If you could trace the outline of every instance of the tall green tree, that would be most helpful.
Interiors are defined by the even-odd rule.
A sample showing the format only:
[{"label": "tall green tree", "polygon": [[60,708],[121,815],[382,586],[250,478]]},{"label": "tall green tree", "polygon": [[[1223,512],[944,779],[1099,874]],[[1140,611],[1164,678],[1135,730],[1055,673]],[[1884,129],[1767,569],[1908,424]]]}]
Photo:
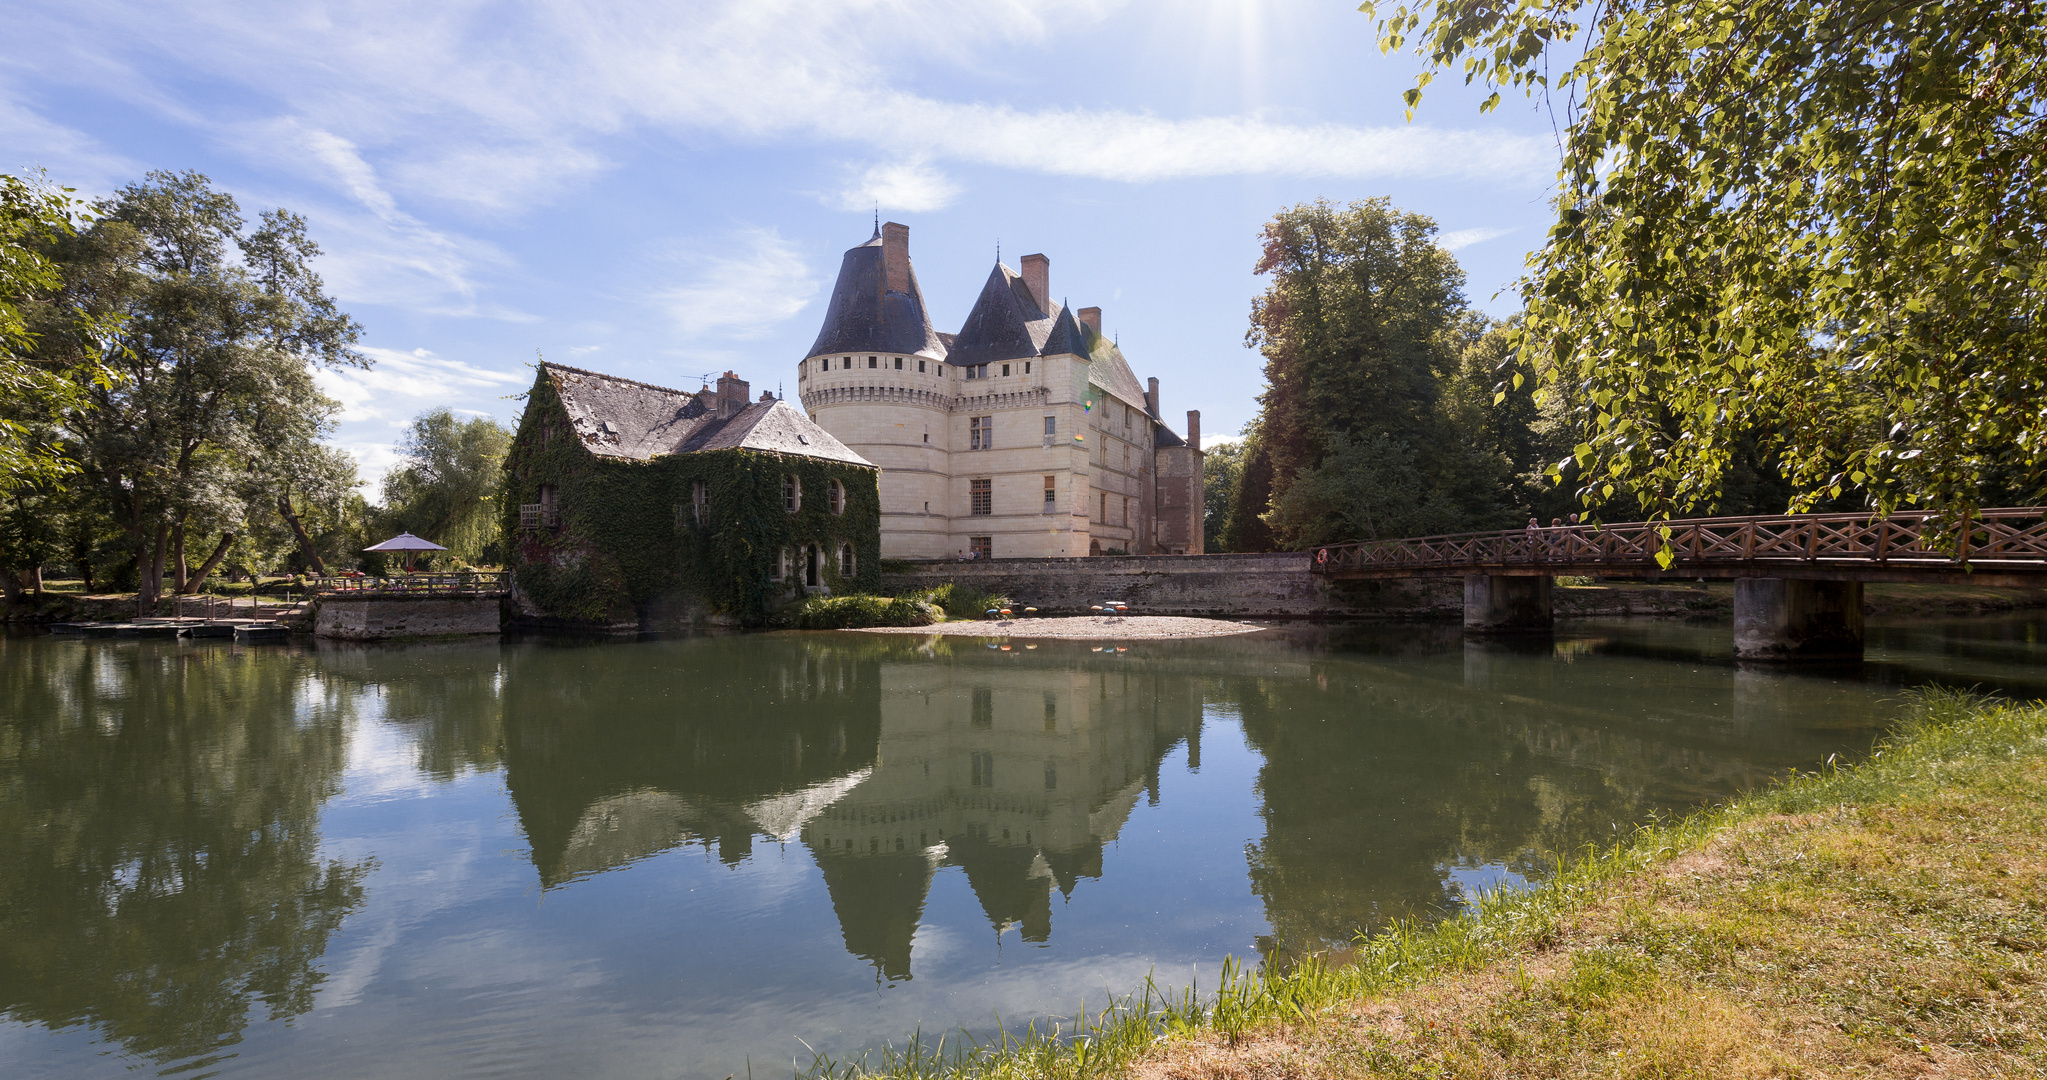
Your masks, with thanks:
[{"label": "tall green tree", "polygon": [[511,446],[512,433],[490,417],[457,418],[448,408],[438,408],[418,416],[402,445],[407,463],[387,474],[383,485],[384,516],[389,525],[447,546],[453,558],[470,563],[495,561],[501,528],[497,503],[503,483],[503,461]]},{"label": "tall green tree", "polygon": [[[234,199],[197,173],[153,173],[96,206],[97,220],[55,250],[66,274],[62,305],[100,317],[118,317],[120,333],[104,348],[85,334],[50,332],[37,341],[38,354],[63,365],[97,348],[118,377],[91,384],[65,424],[84,470],[126,538],[138,569],[138,610],[153,610],[167,569],[175,591],[193,592],[221,562],[253,517],[274,512],[274,494],[305,458],[298,450],[328,432],[337,406],[317,391],[313,366],[368,366],[353,347],[361,329],[338,309],[310,265],[319,252],[300,218],[284,210],[266,211],[249,231]],[[195,569],[188,557],[204,553]]]},{"label": "tall green tree", "polygon": [[[1339,469],[1353,466],[1357,448],[1398,448],[1406,467],[1415,470],[1416,484],[1399,487],[1417,499],[1423,493],[1454,492],[1453,498],[1435,498],[1427,515],[1394,515],[1451,526],[1482,523],[1488,515],[1483,505],[1467,505],[1473,460],[1451,435],[1443,400],[1444,383],[1459,369],[1464,275],[1451,254],[1436,242],[1436,225],[1425,216],[1400,211],[1383,198],[1338,205],[1323,199],[1289,208],[1268,223],[1256,272],[1272,278],[1266,292],[1254,300],[1247,342],[1264,354],[1266,383],[1226,532],[1236,551],[1358,538],[1357,523],[1386,516],[1320,502],[1348,489],[1342,477],[1326,476],[1289,501],[1289,491],[1328,468],[1332,453],[1345,452]],[[1250,524],[1261,519],[1269,534]]]},{"label": "tall green tree", "polygon": [[1383,49],[1414,46],[1429,66],[1407,98],[1413,109],[1434,72],[1455,70],[1494,89],[1483,109],[1513,87],[1549,97],[1564,122],[1556,225],[1531,260],[1520,346],[1544,359],[1544,377],[1569,390],[1577,494],[1594,507],[1630,495],[1651,513],[1683,513],[1715,502],[1748,447],[1779,465],[1797,509],[1845,496],[1883,513],[1904,505],[1935,508],[1952,521],[1984,501],[2039,500],[2047,457],[2047,109],[2047,21],[2036,4],[2011,0],[1877,4],[1856,0],[1806,0],[1762,5],[1715,0],[1524,0],[1411,0],[1379,21]]},{"label": "tall green tree", "polygon": [[1224,535],[1232,495],[1240,480],[1244,461],[1244,442],[1215,443],[1205,448],[1203,455],[1203,477],[1204,511],[1203,518],[1204,550],[1211,553],[1231,550],[1225,546]]},{"label": "tall green tree", "polygon": [[[60,301],[65,277],[53,251],[59,241],[74,234],[81,206],[68,193],[39,179],[0,174],[0,496],[76,470],[76,463],[63,447],[62,416],[80,405],[85,387],[112,377],[103,363],[105,339],[115,322]],[[76,339],[93,341],[100,347],[73,350],[60,357],[45,354],[35,347],[43,332],[58,327]]]}]

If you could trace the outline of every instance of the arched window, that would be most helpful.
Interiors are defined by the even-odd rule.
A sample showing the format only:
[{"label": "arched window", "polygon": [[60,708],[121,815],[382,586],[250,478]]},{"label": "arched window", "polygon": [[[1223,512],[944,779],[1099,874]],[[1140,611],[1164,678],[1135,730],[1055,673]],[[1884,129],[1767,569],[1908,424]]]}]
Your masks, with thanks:
[{"label": "arched window", "polygon": [[829,510],[833,515],[843,515],[845,511],[845,490],[843,484],[836,479],[829,482],[828,494]]},{"label": "arched window", "polygon": [[841,545],[839,553],[839,575],[849,578],[854,576],[856,567],[854,548],[849,542]]},{"label": "arched window", "polygon": [[790,513],[798,513],[801,508],[801,487],[799,478],[791,474],[785,476],[784,487],[785,510]]}]

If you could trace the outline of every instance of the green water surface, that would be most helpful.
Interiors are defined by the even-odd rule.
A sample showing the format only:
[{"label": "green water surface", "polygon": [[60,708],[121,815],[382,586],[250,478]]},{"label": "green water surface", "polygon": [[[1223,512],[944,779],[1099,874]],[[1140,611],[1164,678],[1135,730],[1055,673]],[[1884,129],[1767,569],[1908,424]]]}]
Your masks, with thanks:
[{"label": "green water surface", "polygon": [[1903,688],[1928,680],[2041,694],[2039,623],[2018,619],[1878,628],[1866,664],[1822,671],[1745,668],[1730,660],[1726,626],[1587,622],[1540,642],[1468,644],[1452,627],[1304,630],[1190,642],[1049,642],[1033,648],[911,636],[780,634],[621,642],[548,639],[375,647],[0,637],[0,1058],[5,1076],[668,1077],[767,1076],[911,1035],[1063,1014],[1141,985],[1211,980],[1224,958],[1341,949],[1390,919],[1448,913],[1475,890],[1537,878],[1554,855],[1872,744]]}]

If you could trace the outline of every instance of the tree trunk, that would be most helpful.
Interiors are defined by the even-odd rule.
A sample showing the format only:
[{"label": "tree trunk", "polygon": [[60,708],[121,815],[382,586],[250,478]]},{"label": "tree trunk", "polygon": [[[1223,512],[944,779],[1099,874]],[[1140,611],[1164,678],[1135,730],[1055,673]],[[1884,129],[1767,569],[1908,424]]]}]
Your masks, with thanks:
[{"label": "tree trunk", "polygon": [[44,590],[43,581],[43,568],[40,564],[29,568],[22,577],[22,583],[24,588],[32,592],[37,598],[41,598]]},{"label": "tree trunk", "polygon": [[5,601],[11,605],[19,599],[22,589],[21,581],[14,572],[0,568],[0,596],[4,596]]},{"label": "tree trunk", "polygon": [[278,498],[278,508],[281,515],[294,534],[308,565],[312,568],[317,575],[323,577],[327,575],[325,566],[311,539],[291,505],[288,494],[280,494]]},{"label": "tree trunk", "polygon": [[185,524],[181,521],[172,527],[172,591],[174,595],[183,595],[187,594],[188,566],[185,549]]},{"label": "tree trunk", "polygon": [[161,593],[170,529],[168,523],[160,523],[156,526],[153,544],[138,548],[139,575],[137,597],[137,614],[141,616],[153,615]]},{"label": "tree trunk", "polygon": [[212,553],[202,565],[190,575],[185,583],[180,589],[180,595],[189,595],[197,593],[204,581],[223,559],[237,534],[230,531],[224,533]]}]

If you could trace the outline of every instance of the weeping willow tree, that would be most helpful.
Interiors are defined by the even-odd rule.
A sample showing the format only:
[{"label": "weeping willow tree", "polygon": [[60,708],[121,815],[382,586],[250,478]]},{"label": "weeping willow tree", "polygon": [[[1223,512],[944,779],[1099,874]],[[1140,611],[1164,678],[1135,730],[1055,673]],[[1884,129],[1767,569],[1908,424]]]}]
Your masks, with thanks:
[{"label": "weeping willow tree", "polygon": [[511,445],[511,432],[488,417],[460,419],[444,406],[419,415],[401,445],[406,463],[388,474],[383,482],[384,527],[409,532],[448,548],[450,560],[471,564],[501,562],[499,513],[496,503],[503,482],[502,462]]},{"label": "weeping willow tree", "polygon": [[1484,110],[1516,88],[1547,98],[1564,123],[1556,222],[1524,281],[1528,313],[1514,343],[1571,406],[1576,445],[1556,469],[1593,508],[1630,494],[1652,513],[1682,513],[1711,503],[1757,432],[1791,484],[1793,510],[1848,498],[1883,514],[1903,506],[1931,507],[1951,524],[1982,503],[2040,500],[2047,458],[2047,153],[2047,24],[2037,3],[1808,0],[1759,5],[1725,0],[1410,0],[1379,20],[1382,49],[1416,48],[1429,65],[1406,98],[1412,111],[1434,72],[1453,71],[1493,89]]}]

